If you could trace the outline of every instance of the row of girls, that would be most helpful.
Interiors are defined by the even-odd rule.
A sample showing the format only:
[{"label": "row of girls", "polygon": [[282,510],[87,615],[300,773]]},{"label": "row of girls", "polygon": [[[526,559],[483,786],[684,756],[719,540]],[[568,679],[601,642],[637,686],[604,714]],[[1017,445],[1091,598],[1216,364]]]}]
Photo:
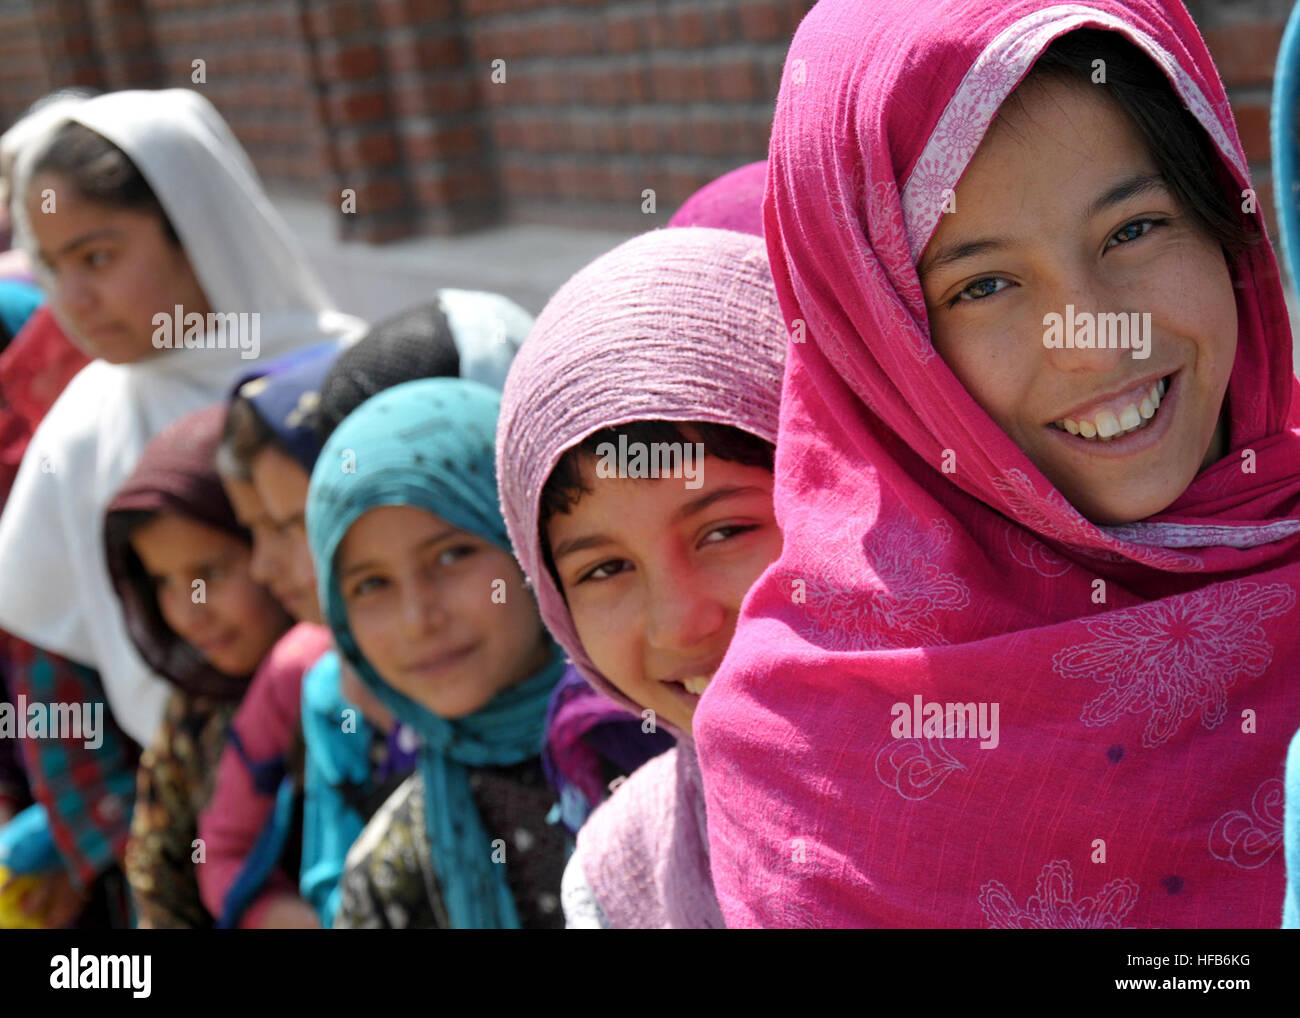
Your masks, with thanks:
[{"label": "row of girls", "polygon": [[[93,360],[74,376],[31,435],[0,523],[0,613],[10,690],[32,701],[105,703],[110,722],[97,749],[64,738],[21,742],[27,805],[0,832],[7,906],[19,921],[51,925],[120,912],[142,926],[423,927],[653,926],[1262,927],[1300,924],[1287,862],[1300,878],[1300,752],[1286,754],[1300,720],[1300,453],[1291,339],[1279,274],[1223,87],[1198,31],[1178,0],[923,0],[903,5],[820,0],[792,40],[766,162],[721,179],[686,205],[674,226],[635,237],[577,272],[533,320],[500,296],[455,290],[371,328],[337,313],[268,205],[240,148],[208,104],[191,92],[125,93],[73,101],[21,146],[12,171],[14,216],[58,326]],[[242,362],[230,350],[153,350],[152,313],[173,307],[262,313],[263,363]],[[1150,314],[1151,353],[1046,343],[1044,317],[1070,308]],[[657,443],[703,449],[702,469],[686,479],[607,470],[609,451]],[[993,726],[974,737],[899,719],[929,703],[974,703]]]}]

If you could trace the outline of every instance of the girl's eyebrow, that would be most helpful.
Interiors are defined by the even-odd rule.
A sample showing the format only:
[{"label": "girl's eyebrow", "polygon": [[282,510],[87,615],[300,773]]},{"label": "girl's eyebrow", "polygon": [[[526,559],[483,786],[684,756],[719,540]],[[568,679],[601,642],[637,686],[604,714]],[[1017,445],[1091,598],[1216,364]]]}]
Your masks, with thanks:
[{"label": "girl's eyebrow", "polygon": [[928,260],[918,267],[918,276],[923,277],[954,262],[991,252],[1005,249],[1011,245],[1011,239],[1006,237],[996,237],[951,243],[942,247]]},{"label": "girl's eyebrow", "polygon": [[[1126,178],[1115,184],[1091,202],[1085,211],[1083,220],[1089,220],[1110,208],[1134,197],[1156,191],[1168,194],[1168,188],[1162,176],[1157,173],[1139,173]],[[918,276],[924,277],[938,269],[954,262],[1007,248],[1013,243],[1009,237],[993,237],[951,243],[941,248],[927,261],[918,266]]]},{"label": "girl's eyebrow", "polygon": [[1131,176],[1121,181],[1102,194],[1089,205],[1084,215],[1085,220],[1090,219],[1111,207],[1131,198],[1154,191],[1169,192],[1163,177],[1159,173],[1139,174]]},{"label": "girl's eyebrow", "polygon": [[560,543],[552,552],[553,561],[557,562],[566,556],[606,544],[612,543],[612,539],[605,535],[595,534],[567,540]]},{"label": "girl's eyebrow", "polygon": [[[673,524],[678,523],[706,509],[717,502],[730,498],[753,494],[768,495],[766,489],[756,485],[731,485],[717,488],[678,507],[669,519]],[[581,551],[607,544],[614,543],[612,538],[602,534],[591,534],[561,542],[552,550],[552,560],[557,563],[565,556]]]},{"label": "girl's eyebrow", "polygon": [[[457,537],[461,532],[454,528],[448,528],[426,538],[413,548],[409,549],[408,555],[413,556],[430,547],[449,538]],[[382,563],[373,559],[369,559],[348,566],[340,570],[338,577],[340,581],[357,572],[381,567]]]},{"label": "girl's eyebrow", "polygon": [[[236,556],[236,552],[231,549],[215,553],[209,556],[186,562],[175,570],[175,575],[196,577],[216,566],[224,565],[232,561]],[[156,576],[150,573],[150,578],[156,582],[166,578],[165,576]]]},{"label": "girl's eyebrow", "polygon": [[[54,255],[52,259],[58,259],[76,248],[94,240],[117,236],[121,233],[118,228],[109,226],[98,228],[87,232],[75,238],[66,244]],[[41,251],[39,255],[47,261],[52,260]]]},{"label": "girl's eyebrow", "polygon": [[680,506],[673,514],[672,519],[674,523],[680,522],[718,502],[730,498],[750,494],[767,494],[764,489],[755,485],[732,485],[715,489],[702,496]]},{"label": "girl's eyebrow", "polygon": [[287,530],[296,525],[305,526],[305,510],[294,513],[283,519],[279,519],[272,515],[268,512],[266,518],[270,521],[271,525],[280,530]]}]

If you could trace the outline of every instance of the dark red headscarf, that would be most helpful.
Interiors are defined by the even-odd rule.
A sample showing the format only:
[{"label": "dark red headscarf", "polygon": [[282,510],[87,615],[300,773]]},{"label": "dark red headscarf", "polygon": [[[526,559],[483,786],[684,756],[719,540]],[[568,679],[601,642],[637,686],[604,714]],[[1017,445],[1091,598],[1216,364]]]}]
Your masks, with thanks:
[{"label": "dark red headscarf", "polygon": [[[217,404],[181,418],[164,429],[148,443],[136,467],[107,508],[105,516],[105,544],[109,569],[132,639],[147,664],[162,677],[189,694],[234,701],[240,699],[252,675],[230,677],[212,666],[190,645],[179,638],[162,617],[153,585],[130,543],[131,532],[142,523],[139,514],[175,513],[249,542],[252,538],[235,517],[213,462],[225,417],[225,405]],[[285,630],[291,622],[285,615]]]}]

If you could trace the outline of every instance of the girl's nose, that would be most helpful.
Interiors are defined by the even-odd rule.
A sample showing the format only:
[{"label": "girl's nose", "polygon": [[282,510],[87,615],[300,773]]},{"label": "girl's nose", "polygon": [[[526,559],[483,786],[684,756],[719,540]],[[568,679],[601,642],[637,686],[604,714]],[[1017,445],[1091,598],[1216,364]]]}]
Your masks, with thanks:
[{"label": "girl's nose", "polygon": [[176,589],[169,594],[168,614],[175,620],[173,625],[184,637],[193,638],[200,636],[210,620],[211,612],[207,604],[207,595],[206,586],[196,588],[192,583],[182,587],[178,584]]},{"label": "girl's nose", "polygon": [[650,583],[646,638],[648,644],[658,650],[678,652],[689,649],[707,640],[724,624],[726,617],[725,607],[705,584],[688,569],[674,571]]},{"label": "girl's nose", "polygon": [[416,580],[408,580],[403,586],[401,609],[402,626],[407,635],[411,637],[423,636],[437,629],[443,621],[445,613],[442,608],[439,594],[436,585]]},{"label": "girl's nose", "polygon": [[264,532],[258,528],[253,534],[251,551],[249,561],[249,572],[252,579],[261,586],[268,586],[273,574],[271,567],[271,556],[267,538]]},{"label": "girl's nose", "polygon": [[84,274],[73,269],[67,269],[58,276],[56,284],[56,295],[58,304],[66,310],[70,317],[83,319],[96,309],[98,302],[94,287]]},{"label": "girl's nose", "polygon": [[1133,346],[1139,337],[1128,335],[1132,316],[1129,312],[1142,309],[1131,307],[1131,300],[1122,298],[1097,280],[1088,278],[1055,288],[1053,293],[1040,307],[1042,332],[1038,340],[1045,356],[1060,370],[1091,375],[1115,375],[1124,372],[1124,362],[1133,359]]}]

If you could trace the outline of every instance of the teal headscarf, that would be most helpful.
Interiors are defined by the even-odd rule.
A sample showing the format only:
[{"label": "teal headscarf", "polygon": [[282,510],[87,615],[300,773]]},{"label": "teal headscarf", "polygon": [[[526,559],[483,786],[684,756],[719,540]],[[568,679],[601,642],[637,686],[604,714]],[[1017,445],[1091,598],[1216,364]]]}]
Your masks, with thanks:
[{"label": "teal headscarf", "polygon": [[349,527],[368,510],[382,506],[413,506],[435,514],[449,524],[511,551],[500,510],[494,468],[495,433],[501,397],[486,385],[457,378],[433,378],[407,382],[375,395],[350,414],[331,435],[314,466],[307,502],[306,527],[318,577],[320,602],[340,653],[396,716],[422,735],[419,767],[424,779],[426,816],[434,869],[454,928],[518,928],[519,921],[502,864],[496,863],[469,784],[467,767],[518,763],[541,752],[548,699],[563,670],[563,655],[555,645],[547,665],[524,681],[500,692],[481,710],[457,720],[442,719],[386,684],[358,649],[350,630],[333,559]]}]

